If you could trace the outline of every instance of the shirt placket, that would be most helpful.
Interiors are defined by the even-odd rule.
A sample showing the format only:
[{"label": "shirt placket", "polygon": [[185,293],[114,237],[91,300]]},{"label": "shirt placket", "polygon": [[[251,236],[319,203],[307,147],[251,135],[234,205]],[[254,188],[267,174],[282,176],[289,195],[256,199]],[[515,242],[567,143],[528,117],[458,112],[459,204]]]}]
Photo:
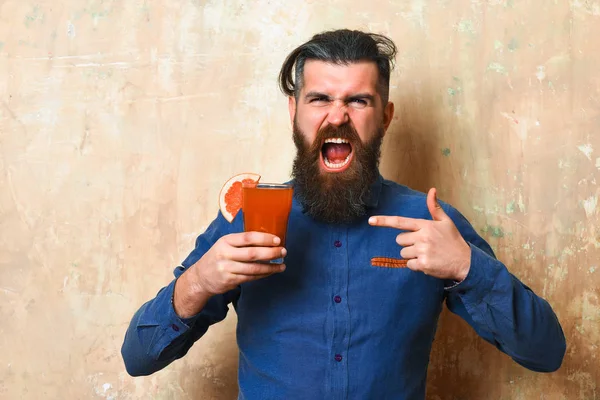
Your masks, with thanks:
[{"label": "shirt placket", "polygon": [[349,332],[349,322],[350,318],[348,306],[348,277],[349,273],[348,246],[348,229],[340,227],[333,230],[331,239],[332,253],[330,268],[332,280],[332,284],[330,296],[333,308],[333,338],[332,342],[330,363],[331,367],[331,377],[332,399],[348,399],[348,354]]}]

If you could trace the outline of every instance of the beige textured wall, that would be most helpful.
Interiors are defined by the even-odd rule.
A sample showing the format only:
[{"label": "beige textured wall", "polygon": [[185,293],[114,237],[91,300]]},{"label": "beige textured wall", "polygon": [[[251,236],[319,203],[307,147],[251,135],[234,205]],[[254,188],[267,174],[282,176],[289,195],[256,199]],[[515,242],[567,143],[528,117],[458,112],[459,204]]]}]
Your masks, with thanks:
[{"label": "beige textured wall", "polygon": [[441,198],[457,206],[486,238],[513,272],[553,304],[568,336],[568,353],[561,371],[550,375],[534,374],[520,367],[476,337],[464,322],[445,312],[432,356],[428,399],[596,399],[600,397],[600,284],[600,235],[598,207],[600,156],[600,1],[467,0],[359,2],[355,1],[228,1],[0,0],[0,399],[233,399],[236,393],[235,315],[216,327],[182,360],[151,377],[132,379],[125,374],[119,350],[131,314],[171,278],[172,269],[189,253],[195,237],[215,215],[220,183],[235,173],[251,170],[261,173],[266,181],[287,179],[293,154],[285,100],[275,87],[278,69],[288,51],[317,31],[335,27],[357,27],[390,34],[401,47],[391,93],[399,113],[386,140],[382,170],[385,176],[423,190],[437,185]]}]

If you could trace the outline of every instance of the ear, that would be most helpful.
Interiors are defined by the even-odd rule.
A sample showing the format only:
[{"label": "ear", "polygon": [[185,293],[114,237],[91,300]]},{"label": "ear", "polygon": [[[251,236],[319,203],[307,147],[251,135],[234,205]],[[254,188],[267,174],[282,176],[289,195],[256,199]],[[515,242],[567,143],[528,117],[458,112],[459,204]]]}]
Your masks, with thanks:
[{"label": "ear", "polygon": [[388,102],[384,110],[384,131],[386,131],[386,133],[389,126],[390,125],[394,115],[394,110],[395,110],[393,102]]},{"label": "ear", "polygon": [[288,107],[290,119],[290,123],[291,122],[293,126],[293,124],[296,112],[296,101],[294,96],[289,96],[288,99]]}]

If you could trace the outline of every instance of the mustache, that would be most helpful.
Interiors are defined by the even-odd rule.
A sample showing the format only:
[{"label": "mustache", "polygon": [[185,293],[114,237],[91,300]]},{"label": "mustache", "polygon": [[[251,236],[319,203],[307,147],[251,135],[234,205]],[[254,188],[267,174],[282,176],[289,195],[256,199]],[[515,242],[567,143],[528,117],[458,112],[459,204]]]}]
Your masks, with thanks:
[{"label": "mustache", "polygon": [[353,146],[360,142],[360,138],[355,128],[350,123],[346,123],[339,126],[328,125],[317,132],[316,138],[309,149],[310,153],[319,153],[326,139],[338,138],[346,140]]}]

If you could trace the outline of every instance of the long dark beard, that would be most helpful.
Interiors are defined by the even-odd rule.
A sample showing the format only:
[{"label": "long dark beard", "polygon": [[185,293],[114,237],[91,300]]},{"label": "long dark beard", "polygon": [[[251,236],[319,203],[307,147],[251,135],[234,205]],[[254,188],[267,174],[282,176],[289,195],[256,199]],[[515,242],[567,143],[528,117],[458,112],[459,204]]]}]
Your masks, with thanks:
[{"label": "long dark beard", "polygon": [[[377,178],[379,173],[378,169],[384,132],[383,127],[379,128],[371,141],[363,143],[360,139],[355,129],[349,124],[345,124],[339,127],[329,126],[319,131],[312,145],[307,144],[302,133],[294,120],[293,137],[297,149],[297,153],[293,164],[292,175],[294,179],[294,191],[307,213],[317,220],[328,223],[350,223],[355,221],[366,214],[367,202],[370,196],[370,187]],[[347,139],[351,143],[354,154],[350,165],[345,171],[337,173],[329,173],[322,171],[320,167],[320,156],[325,138],[340,138]]]}]

